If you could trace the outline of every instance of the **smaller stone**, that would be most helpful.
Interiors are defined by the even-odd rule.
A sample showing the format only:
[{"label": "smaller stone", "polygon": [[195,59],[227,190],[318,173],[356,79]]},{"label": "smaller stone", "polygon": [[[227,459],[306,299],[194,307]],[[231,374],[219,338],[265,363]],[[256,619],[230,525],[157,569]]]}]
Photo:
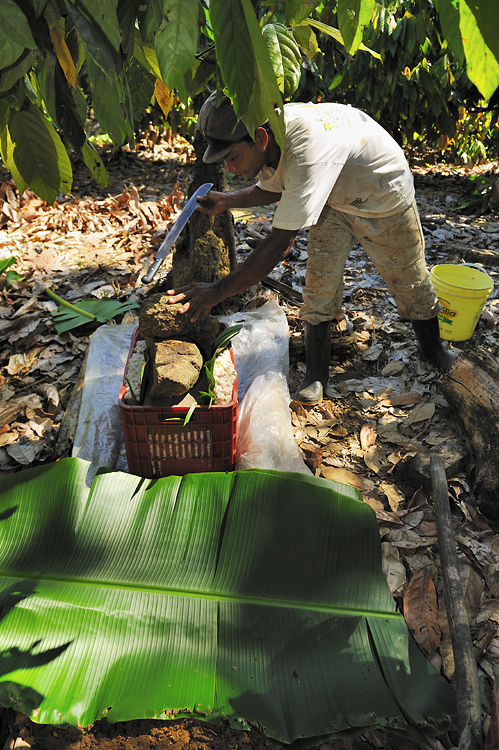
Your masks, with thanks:
[{"label": "smaller stone", "polygon": [[151,370],[152,382],[150,394],[152,401],[181,396],[189,391],[198,380],[203,363],[203,358],[200,350],[196,344],[189,341],[168,339],[154,342],[153,347],[153,358]]}]

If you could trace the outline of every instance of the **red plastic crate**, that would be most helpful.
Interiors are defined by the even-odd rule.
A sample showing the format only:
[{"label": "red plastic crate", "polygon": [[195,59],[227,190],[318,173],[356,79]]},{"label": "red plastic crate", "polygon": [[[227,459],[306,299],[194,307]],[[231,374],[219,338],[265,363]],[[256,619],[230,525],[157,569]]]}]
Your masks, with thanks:
[{"label": "red plastic crate", "polygon": [[[153,478],[191,473],[222,471],[232,471],[235,463],[237,436],[237,377],[234,383],[231,403],[224,405],[196,406],[187,425],[183,427],[183,421],[189,409],[185,407],[134,406],[125,404],[126,385],[125,381],[129,361],[140,335],[137,327],[134,332],[125,369],[124,383],[119,394],[119,403],[129,469],[131,473],[144,477]],[[181,421],[168,421],[178,417]],[[233,361],[232,349],[229,345]]]}]

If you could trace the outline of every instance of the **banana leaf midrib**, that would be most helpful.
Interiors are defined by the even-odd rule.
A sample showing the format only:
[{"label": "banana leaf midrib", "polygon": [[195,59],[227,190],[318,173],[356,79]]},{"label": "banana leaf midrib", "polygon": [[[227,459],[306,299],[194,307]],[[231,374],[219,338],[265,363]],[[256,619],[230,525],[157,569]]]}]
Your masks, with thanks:
[{"label": "banana leaf midrib", "polygon": [[[22,579],[27,580],[40,581],[57,584],[59,583],[104,589],[131,591],[141,593],[158,594],[166,596],[176,596],[184,598],[195,598],[239,604],[247,604],[314,611],[346,616],[367,617],[376,617],[396,619],[403,618],[399,612],[384,610],[366,609],[320,604],[295,600],[277,600],[266,597],[244,596],[224,593],[143,585],[128,584],[121,582],[82,579],[66,577],[31,575],[23,570]],[[21,576],[16,574],[11,571],[7,573],[0,570],[0,579],[7,579],[18,580]]]}]

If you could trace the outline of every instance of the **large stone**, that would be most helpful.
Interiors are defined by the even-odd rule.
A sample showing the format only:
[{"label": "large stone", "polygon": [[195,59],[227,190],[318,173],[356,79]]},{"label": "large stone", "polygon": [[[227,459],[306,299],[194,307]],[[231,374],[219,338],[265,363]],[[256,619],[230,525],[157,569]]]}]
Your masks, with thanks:
[{"label": "large stone", "polygon": [[205,310],[193,324],[188,313],[178,314],[181,304],[172,304],[168,302],[169,297],[164,294],[152,294],[142,302],[139,317],[139,330],[144,338],[165,339],[180,337],[187,337],[195,341],[200,347],[206,356],[211,356],[211,344],[218,334],[220,325],[218,320],[211,315]]},{"label": "large stone", "polygon": [[152,400],[158,400],[181,396],[189,391],[197,382],[203,363],[203,358],[200,350],[196,344],[189,341],[168,339],[154,342],[153,347],[151,367],[151,388],[150,395]]}]

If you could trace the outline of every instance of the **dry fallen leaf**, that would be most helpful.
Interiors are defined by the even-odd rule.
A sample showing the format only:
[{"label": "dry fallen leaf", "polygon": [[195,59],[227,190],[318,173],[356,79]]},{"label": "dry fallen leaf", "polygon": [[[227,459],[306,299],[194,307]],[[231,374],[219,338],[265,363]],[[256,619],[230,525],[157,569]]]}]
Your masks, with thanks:
[{"label": "dry fallen leaf", "polygon": [[435,403],[422,403],[415,406],[411,411],[406,422],[407,425],[411,425],[422,421],[426,421],[430,419],[434,416],[435,410]]},{"label": "dry fallen leaf", "polygon": [[375,425],[371,424],[365,424],[361,427],[360,434],[360,443],[361,447],[364,451],[375,444],[376,442],[377,433]]},{"label": "dry fallen leaf", "polygon": [[323,453],[323,449],[313,444],[304,442],[300,444],[300,449],[304,452],[305,456],[305,461],[309,467],[314,470],[321,466]]},{"label": "dry fallen leaf", "polygon": [[441,639],[439,650],[442,658],[442,672],[447,679],[451,680],[455,671],[455,667],[454,654],[450,635],[447,635]]},{"label": "dry fallen leaf", "polygon": [[363,453],[363,458],[366,466],[377,474],[380,474],[383,470],[387,468],[387,459],[385,451],[379,446],[372,445]]},{"label": "dry fallen leaf", "polygon": [[28,465],[37,459],[44,447],[44,445],[41,441],[31,440],[25,441],[22,439],[14,443],[8,444],[6,447],[8,454],[18,462],[23,465]]},{"label": "dry fallen leaf", "polygon": [[401,561],[398,549],[387,542],[382,542],[381,546],[382,550],[382,568],[389,587],[392,594],[405,585],[407,578],[406,570],[404,565]]},{"label": "dry fallen leaf", "polygon": [[391,361],[382,369],[381,374],[385,377],[393,376],[398,374],[404,369],[404,363],[400,360],[395,361]]},{"label": "dry fallen leaf", "polygon": [[435,586],[427,568],[423,568],[414,574],[405,592],[403,601],[404,613],[404,618],[417,643],[427,655],[433,654],[439,645],[442,636],[437,614],[437,599]]},{"label": "dry fallen leaf", "polygon": [[404,507],[406,502],[405,497],[403,494],[396,486],[385,481],[380,483],[380,490],[387,496],[390,507],[393,511],[397,511]]},{"label": "dry fallen leaf", "polygon": [[364,482],[362,477],[348,470],[334,467],[329,467],[321,466],[321,472],[322,476],[329,480],[348,485],[362,491],[364,487]]},{"label": "dry fallen leaf", "polygon": [[383,399],[378,403],[382,406],[403,406],[420,403],[423,397],[418,393],[403,393],[405,394],[396,395]]},{"label": "dry fallen leaf", "polygon": [[461,583],[463,587],[464,603],[468,617],[470,622],[474,620],[481,608],[484,592],[484,582],[472,566],[460,561],[459,571],[460,575]]}]

